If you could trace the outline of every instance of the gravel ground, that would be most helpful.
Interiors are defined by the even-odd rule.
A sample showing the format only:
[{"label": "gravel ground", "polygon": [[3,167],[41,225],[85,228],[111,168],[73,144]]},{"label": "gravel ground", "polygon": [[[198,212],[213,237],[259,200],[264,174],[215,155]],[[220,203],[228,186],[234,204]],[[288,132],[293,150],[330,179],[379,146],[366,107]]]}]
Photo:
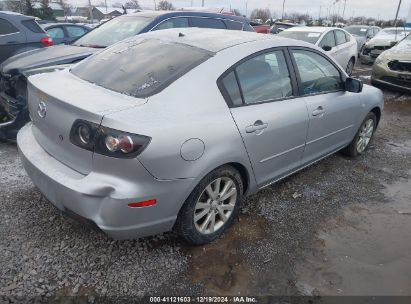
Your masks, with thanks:
[{"label": "gravel ground", "polygon": [[[98,232],[84,228],[60,215],[55,208],[45,201],[27,177],[19,161],[15,145],[0,143],[0,274],[0,301],[12,297],[27,298],[43,296],[58,300],[70,295],[106,296],[110,298],[117,296],[174,295],[298,295],[310,293],[310,287],[300,281],[299,275],[306,264],[306,259],[317,251],[320,241],[318,234],[321,229],[327,229],[327,222],[340,216],[346,206],[385,204],[391,200],[385,193],[385,186],[401,179],[409,180],[409,173],[411,169],[411,96],[385,91],[386,105],[382,122],[368,153],[356,159],[350,159],[338,154],[332,156],[248,198],[238,221],[222,239],[203,247],[189,247],[171,233],[134,241],[113,241]],[[361,72],[356,72],[367,82],[369,74],[369,67],[360,67]]]}]

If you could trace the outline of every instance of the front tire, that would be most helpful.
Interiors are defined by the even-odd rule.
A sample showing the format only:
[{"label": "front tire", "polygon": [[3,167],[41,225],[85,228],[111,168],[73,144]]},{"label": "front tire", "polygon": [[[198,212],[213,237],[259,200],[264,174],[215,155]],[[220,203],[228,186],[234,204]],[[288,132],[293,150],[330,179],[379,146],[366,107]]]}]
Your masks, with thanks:
[{"label": "front tire", "polygon": [[208,174],[205,178],[202,179],[187,199],[179,213],[175,226],[176,232],[186,241],[191,244],[198,245],[209,243],[220,237],[231,225],[233,221],[238,215],[243,198],[243,184],[241,176],[237,170],[230,166],[223,166]]},{"label": "front tire", "polygon": [[360,129],[359,129],[351,143],[344,149],[341,151],[346,155],[352,157],[356,157],[362,154],[367,150],[375,132],[376,131],[377,121],[376,115],[371,111],[366,117],[362,123]]},{"label": "front tire", "polygon": [[346,69],[346,73],[350,76],[351,76],[354,68],[355,63],[355,59],[353,58],[351,58],[347,65]]}]

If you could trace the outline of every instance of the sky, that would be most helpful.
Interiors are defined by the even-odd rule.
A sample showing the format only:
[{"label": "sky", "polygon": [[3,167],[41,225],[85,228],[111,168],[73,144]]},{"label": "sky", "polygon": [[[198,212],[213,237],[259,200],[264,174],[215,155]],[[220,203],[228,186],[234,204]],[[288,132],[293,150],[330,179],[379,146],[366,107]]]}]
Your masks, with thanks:
[{"label": "sky", "polygon": [[[399,0],[347,0],[346,3],[345,17],[362,16],[384,19],[394,19],[398,5]],[[285,0],[285,13],[308,13],[313,16],[319,17],[321,6],[321,15],[323,18],[327,16],[327,12],[331,9],[331,12],[339,10],[341,16],[343,12],[344,0],[338,0],[337,4],[333,5],[336,0]],[[242,14],[246,14],[246,6],[248,16],[254,8],[268,8],[279,16],[281,15],[283,0],[204,0],[206,7],[223,7],[227,8],[238,9]],[[168,0],[177,8],[195,6],[201,6],[203,0]],[[402,0],[402,4],[399,16],[404,19],[408,14],[411,3],[411,0]],[[140,5],[144,8],[149,9],[154,9],[154,1],[161,1],[159,0],[139,0]],[[89,0],[67,0],[75,6],[85,6]],[[116,2],[124,3],[128,0],[107,0],[108,5],[112,4]],[[91,0],[92,5],[97,4],[102,2],[102,0]]]}]

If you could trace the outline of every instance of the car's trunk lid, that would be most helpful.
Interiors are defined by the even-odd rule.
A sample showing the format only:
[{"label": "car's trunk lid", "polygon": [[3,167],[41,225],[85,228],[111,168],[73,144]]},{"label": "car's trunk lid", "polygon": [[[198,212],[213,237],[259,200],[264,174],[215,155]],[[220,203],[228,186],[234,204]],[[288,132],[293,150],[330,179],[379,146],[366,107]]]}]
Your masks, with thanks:
[{"label": "car's trunk lid", "polygon": [[92,164],[93,152],[86,150],[74,145],[70,141],[70,133],[73,123],[78,119],[85,120],[100,125],[103,117],[107,114],[127,109],[144,104],[146,100],[136,98],[113,92],[82,80],[71,74],[68,70],[58,72],[36,75],[29,78],[28,95],[30,115],[34,125],[33,130],[34,135],[41,146],[51,155],[71,168],[83,174],[88,174],[92,169]]}]

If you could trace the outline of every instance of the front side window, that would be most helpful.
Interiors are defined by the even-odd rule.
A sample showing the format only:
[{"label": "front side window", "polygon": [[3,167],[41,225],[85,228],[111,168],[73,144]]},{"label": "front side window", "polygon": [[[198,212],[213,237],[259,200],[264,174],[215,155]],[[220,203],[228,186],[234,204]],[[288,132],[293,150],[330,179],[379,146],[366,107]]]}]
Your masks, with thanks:
[{"label": "front side window", "polygon": [[167,20],[157,25],[153,30],[161,30],[175,28],[184,28],[189,27],[188,18],[173,18],[168,20]]},{"label": "front side window", "polygon": [[303,94],[307,95],[323,93],[335,91],[342,89],[342,83],[340,71],[329,61],[327,59],[320,55],[311,51],[301,50],[293,50],[292,52],[297,66],[302,85]]},{"label": "front side window", "polygon": [[125,39],[138,34],[151,22],[153,18],[149,17],[135,16],[129,16],[126,15],[118,17],[106,22],[97,28],[89,32],[77,40],[73,45],[79,46],[92,47],[99,47],[104,48]]},{"label": "front side window", "polygon": [[19,32],[19,30],[8,21],[0,18],[0,35],[5,35]]},{"label": "front side window", "polygon": [[55,27],[47,30],[47,34],[50,35],[51,38],[56,39],[63,39],[64,37],[64,32],[62,28],[60,27]]},{"label": "front side window", "polygon": [[336,40],[336,44],[339,45],[343,44],[347,42],[345,33],[343,31],[337,30],[335,32]]},{"label": "front side window", "polygon": [[332,30],[325,35],[320,43],[320,47],[328,46],[332,48],[336,46],[336,43],[334,33]]},{"label": "front side window", "polygon": [[239,65],[236,69],[245,104],[252,104],[284,98],[292,96],[292,87],[291,80],[284,55],[282,51],[274,51],[274,52],[263,54],[255,57]]},{"label": "front side window", "polygon": [[225,24],[226,22],[227,29],[232,30],[239,30],[241,31],[243,27],[243,23],[237,21],[225,20]]},{"label": "front side window", "polygon": [[226,29],[226,26],[222,20],[209,18],[203,18],[193,17],[191,18],[190,19],[190,26],[193,27],[203,28],[222,29]]},{"label": "front side window", "polygon": [[144,98],[158,93],[179,78],[214,55],[214,53],[199,48],[177,43],[168,43],[155,39],[131,38],[118,43],[114,46],[103,51],[86,59],[75,66],[70,70],[73,74],[82,79],[113,91],[140,98]]}]

